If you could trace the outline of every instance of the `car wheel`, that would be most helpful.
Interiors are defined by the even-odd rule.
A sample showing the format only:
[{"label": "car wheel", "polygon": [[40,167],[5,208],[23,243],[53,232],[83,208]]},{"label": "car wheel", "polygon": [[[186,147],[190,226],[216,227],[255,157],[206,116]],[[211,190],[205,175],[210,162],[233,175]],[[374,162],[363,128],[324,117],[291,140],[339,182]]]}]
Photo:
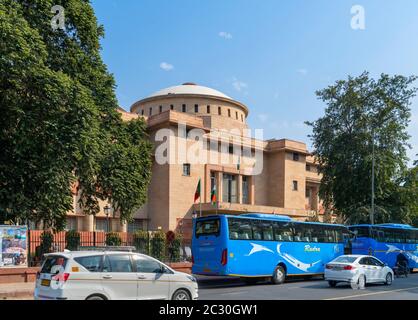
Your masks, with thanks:
[{"label": "car wheel", "polygon": [[357,283],[360,289],[361,289],[365,288],[366,284],[366,277],[364,275],[360,275],[358,279]]},{"label": "car wheel", "polygon": [[337,282],[335,281],[328,281],[329,286],[333,288],[335,288],[337,284]]},{"label": "car wheel", "polygon": [[276,269],[275,269],[272,277],[271,280],[272,283],[278,285],[276,284],[280,284],[284,283],[286,277],[286,273],[284,268],[281,266],[277,266]]},{"label": "car wheel", "polygon": [[95,296],[91,296],[86,299],[87,300],[103,300],[101,301],[105,300],[102,296],[94,295]]},{"label": "car wheel", "polygon": [[173,295],[172,300],[191,300],[191,296],[190,296],[189,292],[183,289],[178,289]]},{"label": "car wheel", "polygon": [[388,285],[392,285],[393,279],[392,275],[393,274],[389,273],[386,275],[386,279],[385,284]]}]

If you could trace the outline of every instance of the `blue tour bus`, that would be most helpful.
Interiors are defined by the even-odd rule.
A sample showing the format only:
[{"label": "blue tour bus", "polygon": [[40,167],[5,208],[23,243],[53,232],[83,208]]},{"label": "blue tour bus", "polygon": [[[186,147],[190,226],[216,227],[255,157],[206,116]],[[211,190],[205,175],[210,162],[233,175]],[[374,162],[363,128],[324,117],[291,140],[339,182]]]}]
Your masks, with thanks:
[{"label": "blue tour bus", "polygon": [[192,270],[193,274],[232,276],[239,277],[249,283],[268,277],[273,283],[278,284],[284,282],[286,276],[305,276],[322,275],[324,271],[324,266],[338,256],[344,254],[346,240],[349,235],[348,229],[342,225],[300,222],[294,221],[289,217],[266,214],[255,214],[229,215],[218,215],[199,218],[194,220],[193,227],[192,252],[193,262]]},{"label": "blue tour bus", "polygon": [[401,252],[408,260],[411,271],[418,268],[418,229],[409,225],[399,224],[380,224],[376,225],[363,224],[359,225],[354,225],[349,227],[349,230],[355,234],[355,237],[352,241],[352,248],[353,254],[373,255],[392,268],[396,265],[397,257]]}]

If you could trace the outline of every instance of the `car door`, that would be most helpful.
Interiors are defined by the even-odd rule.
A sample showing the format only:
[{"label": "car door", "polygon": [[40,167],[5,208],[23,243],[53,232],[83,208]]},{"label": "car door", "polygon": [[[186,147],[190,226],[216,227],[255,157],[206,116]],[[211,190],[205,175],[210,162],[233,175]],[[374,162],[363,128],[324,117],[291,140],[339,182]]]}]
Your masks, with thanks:
[{"label": "car door", "polygon": [[385,265],[374,257],[371,257],[369,258],[372,265],[373,271],[374,281],[385,281],[386,274],[385,276],[384,272],[384,269]]},{"label": "car door", "polygon": [[167,270],[161,263],[156,260],[146,256],[138,255],[133,255],[133,259],[135,268],[137,272],[138,286],[138,299],[143,300],[163,300],[170,299],[169,292],[170,294],[170,277],[171,271]]},{"label": "car door", "polygon": [[359,264],[363,272],[366,277],[366,281],[367,283],[375,281],[373,279],[373,271],[371,263],[369,257],[365,257],[361,259],[360,258]]},{"label": "car door", "polygon": [[130,254],[106,254],[104,260],[102,274],[102,284],[104,292],[113,300],[136,300],[138,293],[138,286],[137,275],[133,267]]}]

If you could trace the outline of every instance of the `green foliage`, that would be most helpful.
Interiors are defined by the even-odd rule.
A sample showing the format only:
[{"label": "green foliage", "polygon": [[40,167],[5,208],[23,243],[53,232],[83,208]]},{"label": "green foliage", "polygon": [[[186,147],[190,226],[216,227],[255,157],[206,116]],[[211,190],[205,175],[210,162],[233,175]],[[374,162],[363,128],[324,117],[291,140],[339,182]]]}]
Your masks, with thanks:
[{"label": "green foliage", "polygon": [[166,244],[166,236],[164,232],[160,231],[157,231],[153,233],[151,240],[151,255],[155,258],[159,260],[164,260],[165,258]]},{"label": "green foliage", "polygon": [[106,234],[106,245],[109,246],[121,246],[122,242],[121,238],[119,235],[119,234],[112,232]]},{"label": "green foliage", "polygon": [[183,239],[182,235],[180,233],[176,233],[174,238],[172,241],[168,241],[167,245],[168,257],[170,262],[179,262],[181,257],[180,255],[180,251]]},{"label": "green foliage", "polygon": [[66,248],[71,251],[77,251],[80,245],[80,233],[74,230],[71,230],[66,232],[66,241],[67,245]]},{"label": "green foliage", "polygon": [[[71,183],[78,181],[80,186],[80,201],[84,211],[90,215],[99,212],[98,199],[109,199],[112,205],[120,214],[122,220],[129,220],[136,209],[145,203],[151,168],[151,147],[147,139],[145,123],[141,120],[123,122],[117,110],[118,106],[114,91],[115,81],[100,57],[100,39],[104,34],[103,27],[99,25],[88,0],[0,0],[0,121],[2,128],[0,138],[0,214],[10,220],[31,220],[36,222],[43,220],[46,226],[58,230],[64,229],[66,213],[73,208],[73,200],[70,188]],[[62,5],[65,9],[65,30],[53,30],[50,23],[54,14],[50,12],[53,5]]]},{"label": "green foliage", "polygon": [[320,195],[326,208],[338,214],[345,222],[352,223],[368,222],[371,201],[372,157],[374,144],[376,162],[375,183],[376,223],[390,220],[405,221],[410,214],[409,199],[415,195],[403,187],[402,180],[406,177],[407,161],[406,150],[409,146],[407,128],[411,117],[410,107],[411,99],[416,95],[416,88],[410,87],[417,77],[391,76],[382,74],[378,80],[371,79],[366,71],[359,77],[338,81],[332,86],[317,92],[318,97],[327,104],[324,116],[314,122],[306,123],[312,126],[313,132],[312,137],[316,158],[319,164],[319,173],[323,175],[320,191]]},{"label": "green foliage", "polygon": [[40,251],[39,253],[41,259],[43,255],[52,251],[52,246],[54,239],[53,234],[49,231],[44,231],[41,235],[41,237]]},{"label": "green foliage", "polygon": [[133,238],[134,245],[136,248],[138,252],[145,254],[150,254],[150,239],[149,234],[147,231],[139,230],[134,233]]}]

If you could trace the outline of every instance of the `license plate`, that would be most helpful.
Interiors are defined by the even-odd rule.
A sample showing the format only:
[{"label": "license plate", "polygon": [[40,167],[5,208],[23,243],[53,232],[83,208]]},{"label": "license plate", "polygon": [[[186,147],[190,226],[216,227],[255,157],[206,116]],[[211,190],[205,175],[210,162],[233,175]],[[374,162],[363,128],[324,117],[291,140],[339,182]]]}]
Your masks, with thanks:
[{"label": "license plate", "polygon": [[48,279],[42,279],[41,281],[41,285],[44,286],[48,287],[50,286],[50,282],[52,282]]},{"label": "license plate", "polygon": [[202,272],[211,272],[211,269],[206,268],[202,270],[204,271]]}]

